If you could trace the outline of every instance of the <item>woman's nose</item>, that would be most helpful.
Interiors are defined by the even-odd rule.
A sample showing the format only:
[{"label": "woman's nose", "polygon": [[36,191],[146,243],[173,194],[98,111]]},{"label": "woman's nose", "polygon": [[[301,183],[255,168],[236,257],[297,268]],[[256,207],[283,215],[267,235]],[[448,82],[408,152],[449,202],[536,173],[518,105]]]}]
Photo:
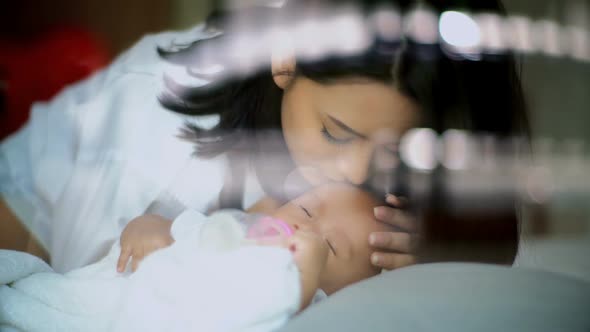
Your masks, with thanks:
[{"label": "woman's nose", "polygon": [[360,185],[366,181],[368,176],[372,153],[371,147],[367,145],[365,146],[361,146],[350,153],[342,157],[339,161],[339,167],[345,179],[349,182],[355,185]]}]

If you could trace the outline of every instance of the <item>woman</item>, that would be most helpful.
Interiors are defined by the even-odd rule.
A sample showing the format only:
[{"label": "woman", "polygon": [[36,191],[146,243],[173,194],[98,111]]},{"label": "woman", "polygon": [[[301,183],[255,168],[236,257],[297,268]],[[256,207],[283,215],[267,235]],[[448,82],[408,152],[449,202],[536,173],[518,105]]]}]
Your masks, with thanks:
[{"label": "woman", "polygon": [[[330,57],[308,57],[267,55],[274,60],[245,75],[219,77],[204,69],[214,59],[224,64],[225,53],[214,46],[238,31],[227,23],[254,17],[258,23],[282,11],[302,13],[318,4],[341,7],[342,1],[291,1],[282,8],[239,12],[234,15],[213,15],[207,25],[180,35],[169,34],[145,39],[101,74],[63,93],[48,105],[39,105],[33,112],[33,119],[21,132],[3,144],[2,189],[5,199],[49,251],[54,269],[61,271],[87,264],[102,256],[126,223],[138,215],[151,212],[173,219],[186,205],[204,212],[215,200],[217,207],[240,206],[255,211],[268,211],[288,199],[290,184],[307,186],[332,181],[368,185],[375,173],[377,156],[395,157],[397,139],[410,127],[423,124],[442,130],[453,125],[508,135],[524,128],[522,101],[513,63],[509,56],[499,56],[493,63],[453,60],[446,57],[439,46],[415,43],[411,38],[404,40],[376,40],[359,52]],[[390,269],[414,263],[411,251],[415,227],[411,219],[401,210],[398,197],[390,196],[387,201],[393,206],[375,209],[375,218],[399,228],[399,232],[375,233],[368,239],[377,251],[371,258],[375,265]],[[167,91],[160,99],[161,105],[152,102],[159,91],[161,63],[149,53],[154,47],[194,39],[197,32],[203,38],[178,51],[160,51],[161,55],[171,63],[185,67],[193,80],[184,85],[174,79],[165,79]],[[184,120],[192,121],[181,136],[197,143],[196,159],[187,160],[189,146],[178,143],[173,135]],[[386,1],[351,1],[367,16]],[[477,10],[501,10],[495,1],[477,2]],[[164,112],[161,106],[184,114],[210,116],[195,119]],[[413,3],[392,1],[392,5],[404,12],[412,7]],[[247,155],[250,167],[242,163],[241,155]],[[35,210],[34,216],[24,216],[23,211]],[[447,9],[433,4],[437,12]],[[213,57],[207,55],[210,50],[217,50]]]}]

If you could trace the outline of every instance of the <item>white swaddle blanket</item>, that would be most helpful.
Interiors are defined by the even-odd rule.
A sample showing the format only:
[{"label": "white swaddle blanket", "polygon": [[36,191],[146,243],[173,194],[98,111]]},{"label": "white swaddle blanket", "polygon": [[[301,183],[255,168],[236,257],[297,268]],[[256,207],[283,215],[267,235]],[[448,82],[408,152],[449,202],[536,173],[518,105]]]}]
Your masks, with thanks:
[{"label": "white swaddle blanket", "polygon": [[33,331],[271,331],[281,326],[298,310],[300,299],[299,273],[289,251],[281,248],[243,245],[243,232],[230,214],[220,213],[208,217],[193,211],[186,211],[173,222],[172,232],[175,242],[172,246],[158,251],[147,257],[135,273],[117,274],[116,267],[120,247],[116,243],[107,256],[99,262],[65,274],[55,273],[47,264],[29,254],[4,250],[0,250],[0,330]]}]

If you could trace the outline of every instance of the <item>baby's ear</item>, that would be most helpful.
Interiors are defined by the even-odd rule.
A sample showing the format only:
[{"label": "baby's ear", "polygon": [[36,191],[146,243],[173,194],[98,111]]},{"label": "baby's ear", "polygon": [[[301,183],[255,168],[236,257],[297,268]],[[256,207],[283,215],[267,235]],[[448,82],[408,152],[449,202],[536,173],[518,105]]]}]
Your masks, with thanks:
[{"label": "baby's ear", "polygon": [[279,88],[284,89],[291,83],[295,76],[296,62],[294,50],[290,41],[290,39],[286,34],[280,37],[274,44],[271,54],[271,70],[274,82]]}]

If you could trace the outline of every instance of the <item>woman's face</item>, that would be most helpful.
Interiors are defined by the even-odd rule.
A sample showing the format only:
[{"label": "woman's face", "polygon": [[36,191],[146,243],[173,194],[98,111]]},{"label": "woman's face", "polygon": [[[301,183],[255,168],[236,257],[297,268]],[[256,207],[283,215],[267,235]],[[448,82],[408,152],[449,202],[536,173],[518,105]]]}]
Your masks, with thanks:
[{"label": "woman's face", "polygon": [[368,171],[372,162],[378,158],[395,160],[398,139],[404,132],[417,124],[418,118],[418,107],[408,98],[389,85],[375,81],[362,78],[343,79],[323,85],[304,77],[298,77],[285,89],[282,104],[282,127],[285,140],[291,156],[303,178],[313,186],[328,182],[345,182],[357,185],[364,183],[369,176]]}]

